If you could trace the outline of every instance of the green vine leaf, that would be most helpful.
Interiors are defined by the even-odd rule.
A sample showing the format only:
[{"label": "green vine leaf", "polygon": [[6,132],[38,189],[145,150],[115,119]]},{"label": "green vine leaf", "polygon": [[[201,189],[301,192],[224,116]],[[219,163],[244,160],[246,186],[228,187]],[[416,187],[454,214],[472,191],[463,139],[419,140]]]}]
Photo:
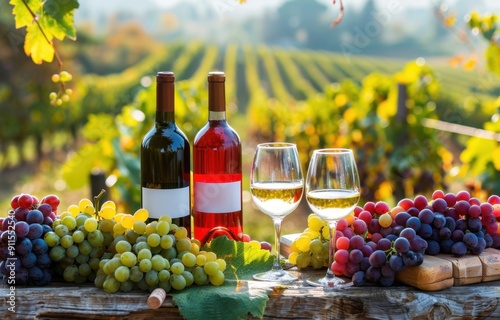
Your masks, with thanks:
[{"label": "green vine leaf", "polygon": [[15,18],[15,28],[21,28],[33,24],[33,17],[31,13],[28,9],[25,3],[30,7],[33,12],[38,12],[42,5],[42,1],[38,0],[25,0],[23,3],[23,0],[12,0],[9,2],[13,7],[12,12]]},{"label": "green vine leaf", "polygon": [[[26,56],[30,56],[35,64],[40,64],[44,61],[48,62],[52,62],[54,57],[54,49],[51,43],[47,41],[38,25],[34,23],[28,25],[26,30],[27,32],[25,40],[24,48]],[[52,34],[47,35],[49,41],[52,40]]]},{"label": "green vine leaf", "polygon": [[42,17],[43,24],[41,23],[45,30],[53,34],[57,39],[62,40],[65,36],[73,40],[76,40],[76,30],[74,26],[74,11],[79,7],[79,3],[75,0],[46,0],[43,5],[45,13]]},{"label": "green vine leaf", "polygon": [[272,293],[272,288],[254,288],[239,280],[250,279],[254,273],[271,270],[273,259],[268,251],[257,249],[246,243],[229,240],[225,237],[219,237],[214,239],[204,248],[217,254],[217,256],[225,259],[228,266],[225,271],[225,283],[221,286],[192,286],[178,293],[172,293],[173,300],[183,317],[188,320],[193,319],[246,319],[249,314],[259,318],[263,317],[267,301],[269,300],[268,294]]}]

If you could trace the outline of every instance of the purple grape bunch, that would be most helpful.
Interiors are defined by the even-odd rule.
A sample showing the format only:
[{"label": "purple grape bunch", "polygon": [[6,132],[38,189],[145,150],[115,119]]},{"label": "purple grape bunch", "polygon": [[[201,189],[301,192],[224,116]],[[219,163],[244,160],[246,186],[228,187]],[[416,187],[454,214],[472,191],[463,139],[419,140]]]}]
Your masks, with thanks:
[{"label": "purple grape bunch", "polygon": [[337,227],[335,260],[331,267],[336,275],[351,278],[354,286],[361,286],[368,282],[377,283],[383,286],[391,286],[395,281],[397,272],[423,263],[425,255],[450,254],[459,257],[469,254],[479,255],[487,248],[500,249],[500,196],[491,195],[485,203],[473,197],[466,191],[461,191],[455,194],[436,190],[432,195],[431,201],[421,194],[412,199],[407,198],[398,202],[392,210],[386,202],[368,202],[362,207],[358,206],[354,211],[354,221],[350,227],[345,219],[339,221]]},{"label": "purple grape bunch", "polygon": [[21,194],[13,197],[11,201],[11,208],[8,213],[8,216],[0,219],[0,272],[3,277],[3,282],[9,286],[27,284],[41,286],[48,284],[52,279],[53,270],[52,265],[52,260],[49,255],[49,247],[43,236],[48,232],[52,230],[52,224],[56,217],[57,208],[60,202],[58,197],[54,195],[49,195],[43,198],[40,202],[38,198],[29,194]]}]

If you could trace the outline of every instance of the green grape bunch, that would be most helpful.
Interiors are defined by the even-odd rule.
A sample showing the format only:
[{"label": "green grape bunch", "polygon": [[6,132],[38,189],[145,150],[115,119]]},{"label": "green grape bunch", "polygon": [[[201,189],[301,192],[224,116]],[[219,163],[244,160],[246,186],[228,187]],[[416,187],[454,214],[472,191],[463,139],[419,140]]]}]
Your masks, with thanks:
[{"label": "green grape bunch", "polygon": [[72,79],[72,74],[67,71],[62,71],[59,73],[53,74],[51,77],[52,82],[61,84],[58,92],[53,91],[49,94],[50,104],[53,106],[61,106],[64,102],[68,102],[73,92],[71,88],[67,88],[67,82],[70,82]]}]

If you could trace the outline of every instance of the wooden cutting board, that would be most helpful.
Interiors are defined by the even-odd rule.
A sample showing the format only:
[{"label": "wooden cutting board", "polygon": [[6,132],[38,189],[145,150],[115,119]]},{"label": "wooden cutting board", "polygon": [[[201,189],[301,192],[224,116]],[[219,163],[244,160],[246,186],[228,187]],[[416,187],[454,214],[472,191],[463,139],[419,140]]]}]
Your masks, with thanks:
[{"label": "wooden cutting board", "polygon": [[[445,289],[454,286],[459,286],[482,282],[492,281],[500,279],[500,250],[487,247],[481,255],[468,255],[458,258],[448,254],[440,254],[435,256],[425,255],[423,264],[419,266],[408,268],[397,273],[396,281],[425,291],[435,291]],[[300,234],[285,235],[281,239],[281,247],[280,252],[282,256],[287,257],[291,252],[291,244]]]}]

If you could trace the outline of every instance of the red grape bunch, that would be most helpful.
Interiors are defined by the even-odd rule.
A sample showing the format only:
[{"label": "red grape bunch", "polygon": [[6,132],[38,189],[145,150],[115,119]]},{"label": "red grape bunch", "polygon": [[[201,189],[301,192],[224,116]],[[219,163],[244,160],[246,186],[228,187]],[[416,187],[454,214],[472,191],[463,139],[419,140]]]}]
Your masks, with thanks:
[{"label": "red grape bunch", "polygon": [[6,218],[1,218],[0,251],[0,270],[4,277],[4,282],[9,285],[24,284],[31,284],[41,286],[48,284],[52,278],[52,261],[48,253],[49,248],[43,236],[48,232],[52,231],[52,224],[56,217],[57,208],[60,202],[59,198],[54,195],[47,195],[39,201],[37,197],[29,194],[21,194],[13,197],[11,201],[11,208]]}]

